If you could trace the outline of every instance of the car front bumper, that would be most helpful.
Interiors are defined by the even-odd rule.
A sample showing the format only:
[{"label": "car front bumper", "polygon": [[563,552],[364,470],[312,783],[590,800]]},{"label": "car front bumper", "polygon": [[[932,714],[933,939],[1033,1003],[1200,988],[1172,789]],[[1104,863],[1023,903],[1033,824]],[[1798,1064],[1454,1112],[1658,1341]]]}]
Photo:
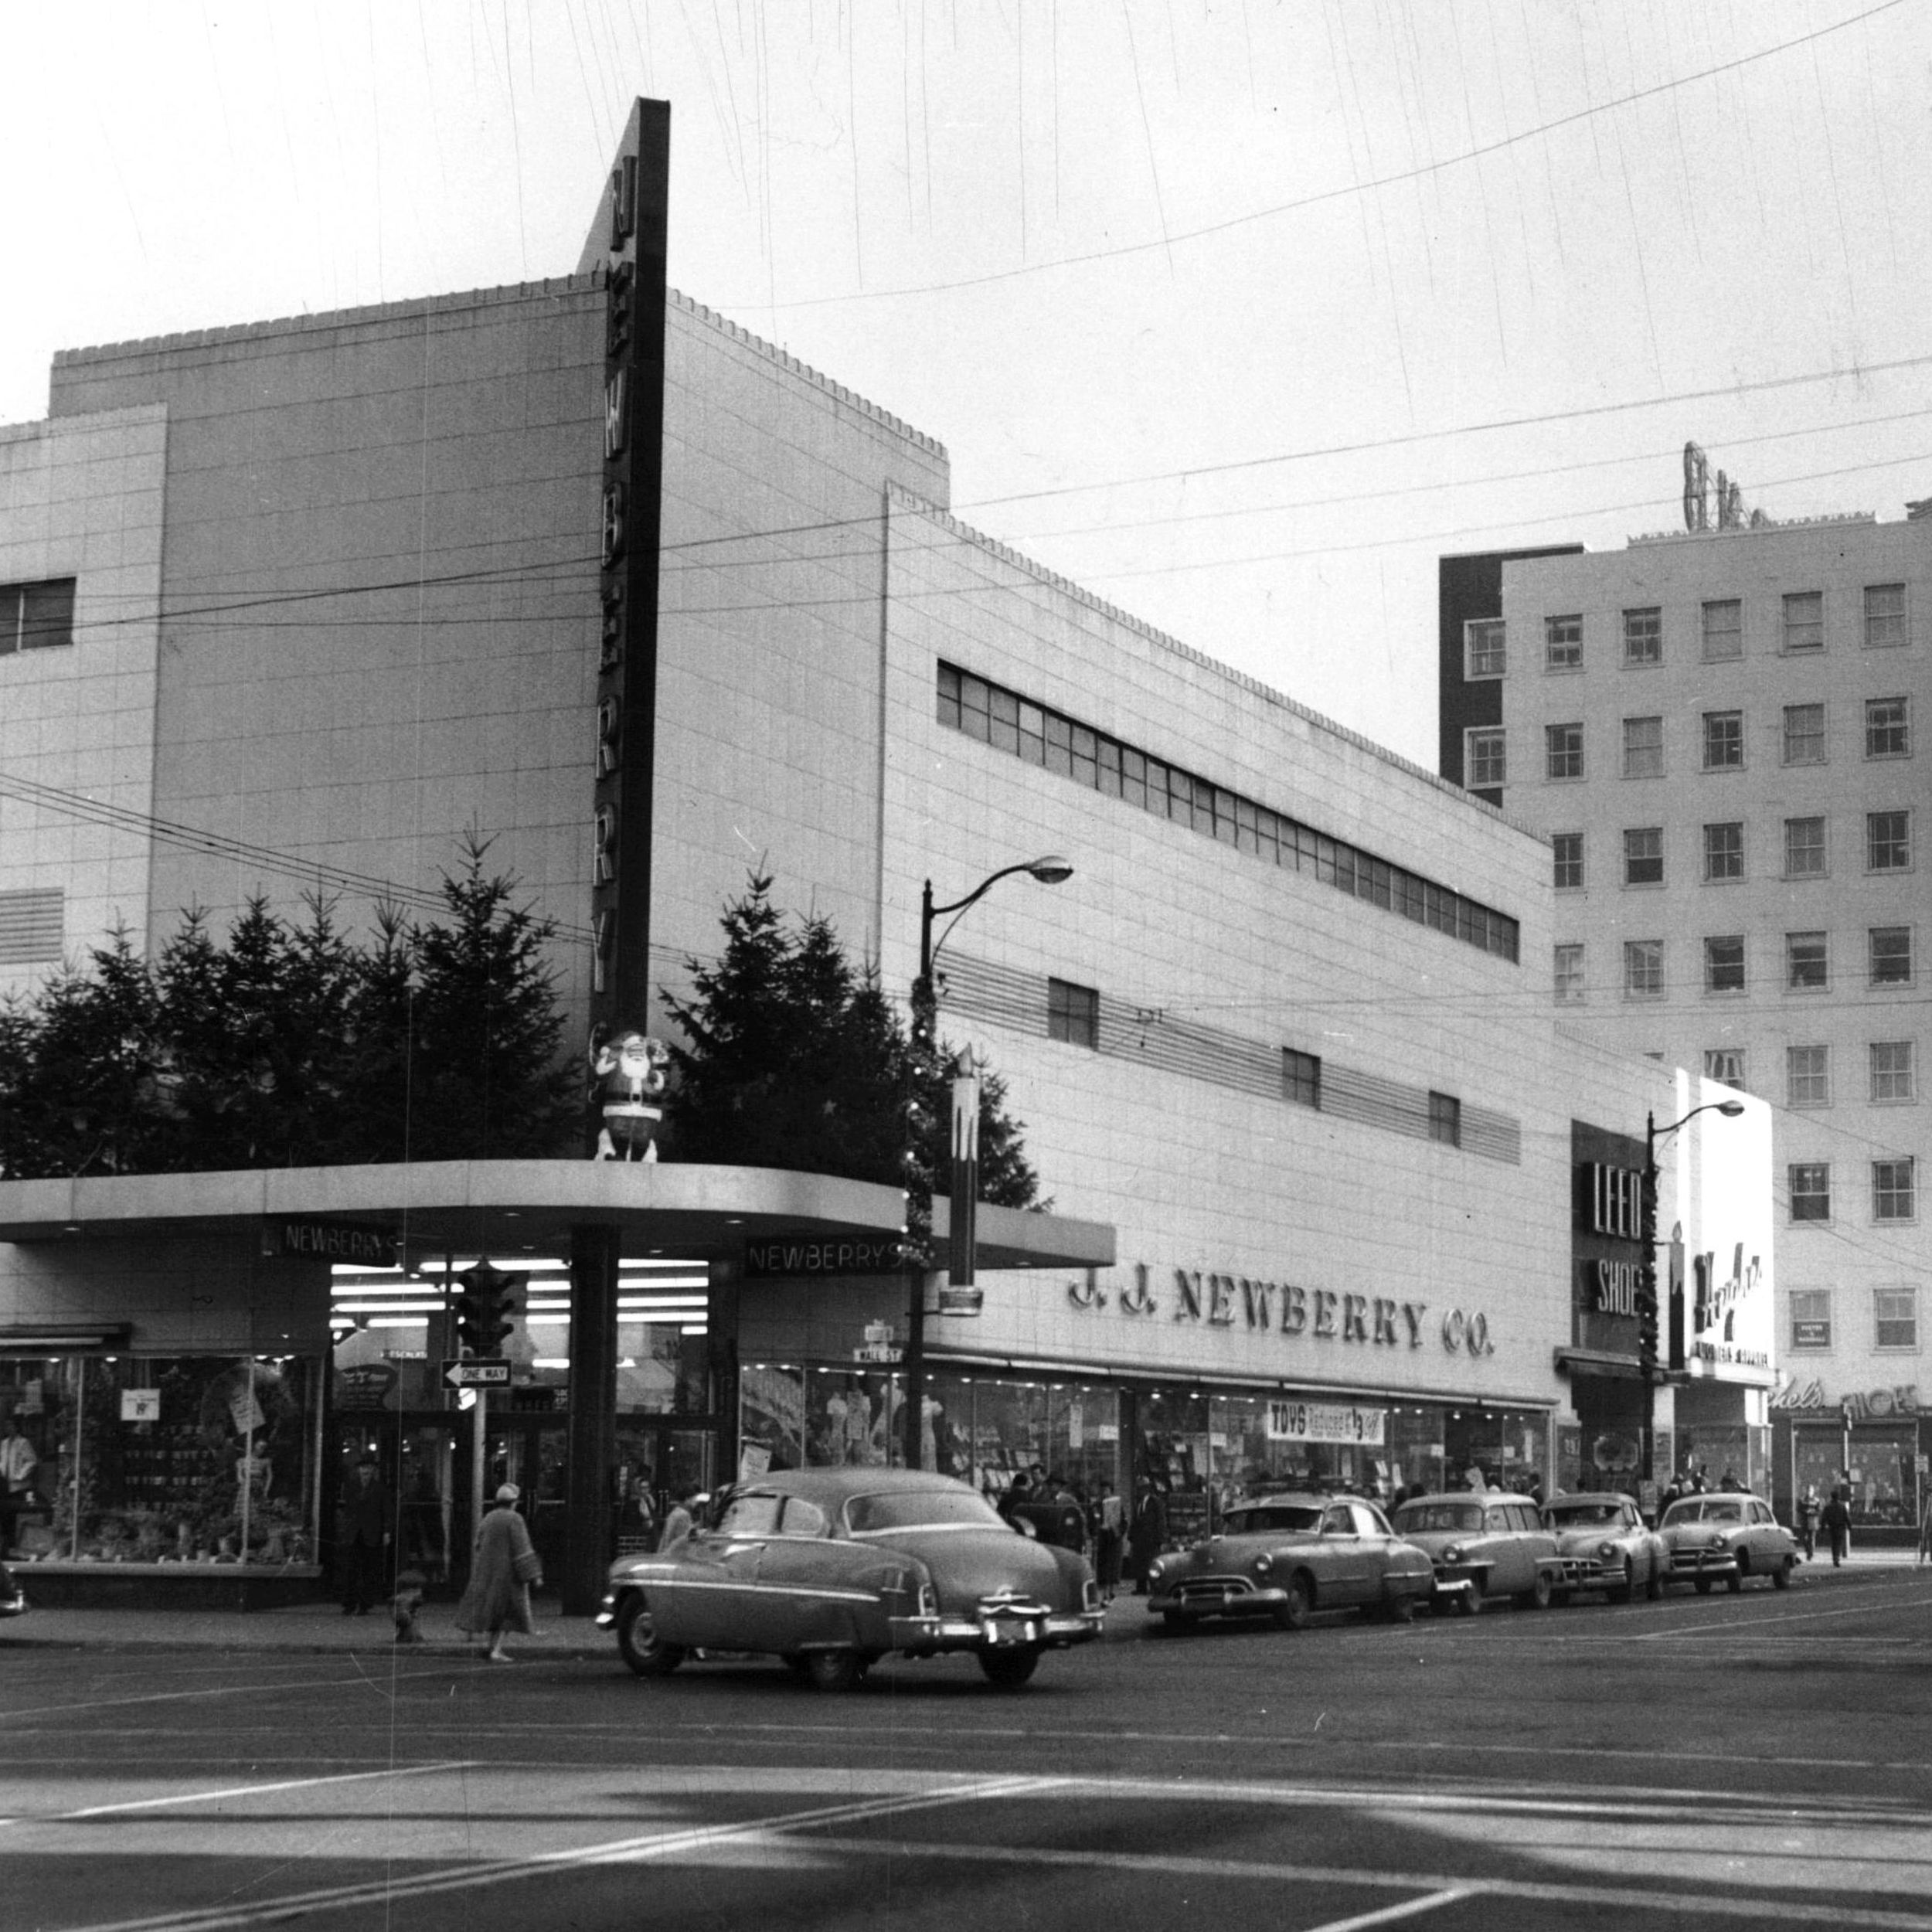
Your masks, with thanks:
[{"label": "car front bumper", "polygon": [[1288,1593],[1284,1587],[1237,1575],[1216,1575],[1162,1580],[1150,1593],[1148,1607],[1150,1615],[1172,1614],[1196,1617],[1264,1614],[1287,1601]]},{"label": "car front bumper", "polygon": [[1737,1553],[1733,1549],[1674,1549],[1671,1554],[1669,1574],[1672,1580],[1705,1578],[1723,1580],[1737,1573],[1739,1568]]},{"label": "car front bumper", "polygon": [[1002,1609],[976,1614],[900,1617],[887,1620],[892,1648],[917,1655],[1036,1648],[1068,1648],[1100,1637],[1104,1617],[1100,1611],[1070,1613],[1039,1609],[1015,1611]]}]

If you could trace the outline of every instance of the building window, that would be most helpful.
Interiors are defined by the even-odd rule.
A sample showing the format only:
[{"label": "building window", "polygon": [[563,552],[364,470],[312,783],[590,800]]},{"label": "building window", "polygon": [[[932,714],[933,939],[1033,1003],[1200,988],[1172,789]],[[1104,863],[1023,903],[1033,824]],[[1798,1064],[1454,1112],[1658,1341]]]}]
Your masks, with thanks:
[{"label": "building window", "polygon": [[1098,1043],[1098,991],[1049,977],[1049,1038],[1097,1050]]},{"label": "building window", "polygon": [[1744,764],[1743,716],[1739,710],[1705,713],[1702,718],[1703,768],[1708,770],[1742,767]]},{"label": "building window", "polygon": [[1829,1290],[1794,1290],[1790,1295],[1791,1346],[1794,1350],[1828,1350],[1832,1345],[1832,1296]]},{"label": "building window", "polygon": [[1464,624],[1465,676],[1470,680],[1502,678],[1506,670],[1505,624],[1500,617],[1468,621]]},{"label": "building window", "polygon": [[1628,778],[1661,777],[1664,772],[1663,742],[1663,721],[1662,716],[1631,717],[1623,719],[1624,775]]},{"label": "building window", "polygon": [[1554,948],[1554,996],[1556,1005],[1583,1004],[1585,998],[1584,975],[1584,946],[1580,943],[1557,944]]},{"label": "building window", "polygon": [[1867,814],[1867,869],[1876,872],[1903,870],[1910,868],[1910,811],[1887,811]]},{"label": "building window", "polygon": [[1465,733],[1465,767],[1468,786],[1472,789],[1503,787],[1506,781],[1505,733],[1502,728],[1490,726],[1471,729]]},{"label": "building window", "polygon": [[1704,1077],[1743,1091],[1746,1086],[1744,1050],[1738,1048],[1706,1049],[1703,1054]]},{"label": "building window", "polygon": [[1783,760],[1787,765],[1821,764],[1826,760],[1825,708],[1822,703],[1807,703],[1784,706],[1783,715]]},{"label": "building window", "polygon": [[1909,1039],[1869,1043],[1870,1097],[1873,1102],[1913,1100],[1915,1097],[1914,1042]]},{"label": "building window", "polygon": [[1916,1291],[1911,1287],[1874,1289],[1874,1347],[1881,1349],[1917,1350]]},{"label": "building window", "polygon": [[1907,1223],[1916,1219],[1914,1161],[1909,1158],[1874,1160],[1872,1163],[1872,1216],[1875,1223]]},{"label": "building window", "polygon": [[1584,884],[1583,835],[1580,832],[1559,832],[1552,835],[1554,886],[1560,890],[1582,889]]},{"label": "building window", "polygon": [[1581,779],[1584,775],[1583,726],[1579,721],[1546,726],[1546,773],[1550,780]]},{"label": "building window", "polygon": [[1829,1162],[1801,1162],[1788,1164],[1787,1171],[1791,1223],[1825,1223],[1831,1220],[1830,1168]]},{"label": "building window", "polygon": [[1815,591],[1786,594],[1783,600],[1783,649],[1787,652],[1816,651],[1824,648],[1823,594]]},{"label": "building window", "polygon": [[59,961],[64,950],[64,888],[60,886],[0,891],[0,967]]},{"label": "building window", "polygon": [[1794,878],[1824,876],[1826,868],[1825,821],[1822,817],[1805,817],[1784,820],[1785,877]]},{"label": "building window", "polygon": [[1545,617],[1546,668],[1552,671],[1581,668],[1583,660],[1583,619],[1579,614]]},{"label": "building window", "polygon": [[1624,877],[1627,886],[1661,885],[1664,880],[1663,835],[1662,828],[1627,828],[1624,833]]},{"label": "building window", "polygon": [[1744,940],[1741,934],[1707,937],[1704,941],[1705,989],[1710,993],[1740,992],[1745,989]]},{"label": "building window", "polygon": [[1461,1146],[1461,1103],[1455,1097],[1431,1090],[1429,1094],[1429,1132],[1430,1139],[1452,1146]]},{"label": "building window", "polygon": [[1131,806],[1252,854],[1505,960],[1520,960],[1519,922],[1410,871],[1178,768],[944,662],[937,668],[937,719],[971,738],[1053,770]]},{"label": "building window", "polygon": [[1829,1048],[1823,1043],[1787,1046],[1787,1104],[1792,1108],[1824,1107],[1830,1104],[1829,1072]]},{"label": "building window", "polygon": [[1904,696],[1866,700],[1865,709],[1866,733],[1866,757],[1871,759],[1903,757],[1910,755],[1909,700]]},{"label": "building window", "polygon": [[1321,1106],[1321,1060],[1318,1056],[1291,1049],[1282,1049],[1283,1097],[1291,1103],[1318,1111]]},{"label": "building window", "polygon": [[0,584],[0,655],[38,648],[66,647],[73,645],[73,617],[77,580],[72,577],[41,581]]},{"label": "building window", "polygon": [[1662,663],[1662,632],[1661,610],[1656,607],[1624,610],[1622,614],[1624,662],[1630,665],[1648,665]]},{"label": "building window", "polygon": [[1624,943],[1624,995],[1630,998],[1648,998],[1661,997],[1664,991],[1663,944],[1662,938],[1627,941]]},{"label": "building window", "polygon": [[1903,645],[1906,641],[1905,590],[1903,583],[1866,587],[1863,595],[1865,643],[1867,648],[1885,648]]},{"label": "building window", "polygon": [[1706,601],[1702,606],[1701,630],[1703,659],[1707,662],[1738,658],[1743,655],[1742,605],[1739,599]]},{"label": "building window", "polygon": [[1828,954],[1827,934],[1821,930],[1787,933],[1787,986],[1791,990],[1810,992],[1828,990]]},{"label": "building window", "polygon": [[1913,981],[1911,934],[1909,927],[1889,927],[1869,929],[1869,983],[1873,986],[1910,985]]},{"label": "building window", "polygon": [[1707,823],[1703,827],[1704,877],[1706,883],[1739,879],[1744,876],[1743,849],[1743,827],[1741,821]]}]

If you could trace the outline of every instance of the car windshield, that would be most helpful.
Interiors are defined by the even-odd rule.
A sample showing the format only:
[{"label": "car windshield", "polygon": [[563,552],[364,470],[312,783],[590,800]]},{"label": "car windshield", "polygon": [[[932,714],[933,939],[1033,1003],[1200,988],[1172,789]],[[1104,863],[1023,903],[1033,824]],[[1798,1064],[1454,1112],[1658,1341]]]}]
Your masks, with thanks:
[{"label": "car windshield", "polygon": [[852,1496],[845,1505],[845,1519],[849,1533],[859,1536],[915,1528],[940,1527],[1010,1528],[995,1509],[980,1495],[969,1488],[950,1487],[878,1492]]},{"label": "car windshield", "polygon": [[1714,1522],[1737,1522],[1743,1520],[1743,1506],[1736,1500],[1690,1500],[1674,1505],[1665,1516],[1666,1525],[1702,1521]]},{"label": "car windshield", "polygon": [[1545,1512],[1546,1519],[1552,1527],[1569,1527],[1617,1524],[1623,1519],[1621,1504],[1593,1502],[1549,1506]]},{"label": "car windshield", "polygon": [[1479,1505],[1445,1502],[1404,1505],[1397,1512],[1395,1521],[1398,1534],[1430,1532],[1479,1532],[1482,1525],[1482,1509]]},{"label": "car windshield", "polygon": [[1311,1533],[1318,1529],[1321,1511],[1315,1505],[1247,1505],[1227,1511],[1223,1519],[1223,1534],[1240,1535],[1274,1531]]}]

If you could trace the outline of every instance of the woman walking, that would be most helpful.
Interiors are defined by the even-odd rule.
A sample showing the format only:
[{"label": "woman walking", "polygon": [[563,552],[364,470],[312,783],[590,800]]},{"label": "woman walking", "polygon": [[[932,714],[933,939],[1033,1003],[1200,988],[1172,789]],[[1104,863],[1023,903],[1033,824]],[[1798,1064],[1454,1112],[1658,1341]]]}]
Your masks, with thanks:
[{"label": "woman walking", "polygon": [[495,1663],[512,1661],[503,1645],[509,1631],[535,1634],[529,1590],[542,1582],[541,1566],[523,1520],[515,1508],[520,1493],[515,1485],[505,1483],[495,1492],[495,1506],[485,1514],[476,1535],[470,1582],[455,1614],[457,1630],[464,1635],[487,1633],[491,1641],[485,1657]]}]

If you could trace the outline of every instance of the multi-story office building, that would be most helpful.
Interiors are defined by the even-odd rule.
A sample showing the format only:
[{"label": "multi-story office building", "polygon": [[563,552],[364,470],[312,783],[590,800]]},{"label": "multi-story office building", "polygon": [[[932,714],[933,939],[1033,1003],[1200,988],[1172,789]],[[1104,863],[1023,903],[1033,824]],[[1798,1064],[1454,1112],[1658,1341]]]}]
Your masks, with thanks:
[{"label": "multi-story office building", "polygon": [[[1857,1514],[1876,1522],[1910,1521],[1917,1503],[1918,1385],[1927,1309],[1926,990],[1928,702],[1932,702],[1932,519],[1860,515],[1641,538],[1618,553],[1515,556],[1499,563],[1489,608],[1458,603],[1440,639],[1444,686],[1492,688],[1493,721],[1471,699],[1444,709],[1442,771],[1546,834],[1556,915],[1545,975],[1552,1009],[1578,1033],[1687,1066],[1775,1103],[1779,1383],[1772,1396],[1780,1493],[1850,1471]],[[1446,590],[1472,580],[1472,559],[1443,562]]]}]

